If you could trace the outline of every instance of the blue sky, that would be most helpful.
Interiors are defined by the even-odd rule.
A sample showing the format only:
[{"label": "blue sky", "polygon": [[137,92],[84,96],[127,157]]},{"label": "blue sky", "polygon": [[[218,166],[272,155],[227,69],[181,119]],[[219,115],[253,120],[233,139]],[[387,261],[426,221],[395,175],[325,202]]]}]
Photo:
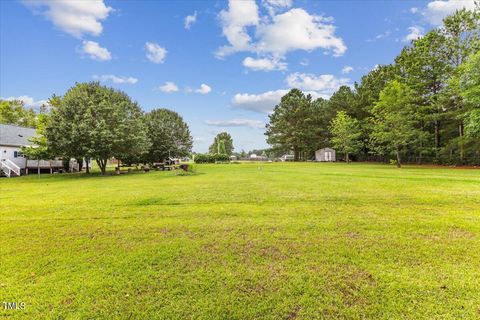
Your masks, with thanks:
[{"label": "blue sky", "polygon": [[53,94],[61,95],[76,82],[96,80],[127,92],[146,111],[162,106],[179,112],[190,126],[194,140],[194,151],[205,152],[216,133],[226,130],[232,134],[236,151],[267,147],[262,129],[268,118],[268,113],[288,88],[297,87],[317,97],[328,97],[342,84],[351,85],[378,64],[391,63],[403,46],[438,25],[443,17],[462,7],[473,7],[473,1],[326,1],[284,0],[232,1],[99,1],[62,0],[15,1],[0,1],[0,97],[5,99],[20,98],[29,106],[37,107]]}]

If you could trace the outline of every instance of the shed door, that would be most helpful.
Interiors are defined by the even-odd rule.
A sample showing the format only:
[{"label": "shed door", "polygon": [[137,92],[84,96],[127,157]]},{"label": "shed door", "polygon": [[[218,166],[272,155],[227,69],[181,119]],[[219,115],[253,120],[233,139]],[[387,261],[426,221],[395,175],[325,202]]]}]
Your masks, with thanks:
[{"label": "shed door", "polygon": [[326,151],[325,154],[325,161],[331,161],[331,153],[330,151]]}]

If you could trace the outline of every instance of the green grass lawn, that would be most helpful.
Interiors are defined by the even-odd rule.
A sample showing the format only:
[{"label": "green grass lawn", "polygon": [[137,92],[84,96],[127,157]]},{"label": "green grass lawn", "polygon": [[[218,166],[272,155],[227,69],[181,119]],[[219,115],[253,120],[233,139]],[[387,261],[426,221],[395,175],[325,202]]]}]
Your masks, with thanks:
[{"label": "green grass lawn", "polygon": [[0,318],[17,319],[370,319],[480,319],[480,170],[410,167],[399,169],[388,165],[292,163],[251,164],[202,165],[195,176],[177,176],[172,172],[134,173],[120,176],[48,175],[0,179],[0,302],[25,302],[24,310],[5,310],[0,304]]}]

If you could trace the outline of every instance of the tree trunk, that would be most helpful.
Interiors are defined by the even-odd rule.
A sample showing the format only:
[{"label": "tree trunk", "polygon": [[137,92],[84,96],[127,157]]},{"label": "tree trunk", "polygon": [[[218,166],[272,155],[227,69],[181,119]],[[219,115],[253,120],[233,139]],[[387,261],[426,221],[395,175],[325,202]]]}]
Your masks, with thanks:
[{"label": "tree trunk", "polygon": [[97,159],[96,161],[101,171],[101,175],[105,175],[106,173],[106,169],[107,159]]},{"label": "tree trunk", "polygon": [[299,161],[299,153],[298,149],[294,148],[294,161]]},{"label": "tree trunk", "polygon": [[78,166],[78,172],[84,171],[83,170],[83,162],[84,162],[83,158],[78,158],[76,159]]},{"label": "tree trunk", "polygon": [[[460,139],[460,158],[461,164],[463,164],[464,154],[464,148],[462,139]],[[460,123],[458,127],[459,133],[459,137],[462,138],[464,134],[464,130],[463,123],[464,122]]]},{"label": "tree trunk", "polygon": [[397,146],[396,150],[397,166],[397,168],[401,168],[401,161],[399,149]]},{"label": "tree trunk", "polygon": [[348,165],[350,161],[349,162],[350,158],[349,160],[349,154],[347,151],[346,156],[346,161]]},{"label": "tree trunk", "polygon": [[438,120],[435,120],[434,123],[434,127],[435,145],[435,149],[436,157],[438,157],[438,153],[440,145],[440,124]]},{"label": "tree trunk", "polygon": [[[89,158],[85,158],[86,169],[86,173],[89,174],[90,172],[89,163],[89,161],[90,163]],[[83,169],[81,168],[78,170],[80,171]],[[82,165],[83,167],[83,162]]]}]

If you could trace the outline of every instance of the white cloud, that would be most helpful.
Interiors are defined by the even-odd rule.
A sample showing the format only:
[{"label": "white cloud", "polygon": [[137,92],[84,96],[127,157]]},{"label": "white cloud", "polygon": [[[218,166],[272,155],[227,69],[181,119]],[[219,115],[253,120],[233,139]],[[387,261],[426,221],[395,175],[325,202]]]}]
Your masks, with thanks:
[{"label": "white cloud", "polygon": [[413,14],[415,14],[420,10],[416,7],[412,7],[411,9],[410,7],[410,12]]},{"label": "white cloud", "polygon": [[343,67],[341,72],[343,73],[341,74],[347,74],[355,70],[354,69],[354,68],[350,66],[347,65]]},{"label": "white cloud", "polygon": [[83,41],[83,46],[82,48],[83,52],[87,54],[91,59],[100,61],[104,61],[111,60],[111,53],[105,48],[100,46],[99,43],[92,41]]},{"label": "white cloud", "polygon": [[[290,89],[278,89],[280,90],[268,91],[263,93],[257,94],[239,93],[234,96],[231,102],[234,107],[260,113],[270,113],[273,109],[280,101],[282,97],[290,91]],[[315,91],[309,90],[303,92],[304,94],[311,95],[313,99],[323,98],[324,99],[328,99],[330,95]]]},{"label": "white cloud", "polygon": [[205,94],[207,94],[212,91],[211,87],[206,84],[204,84],[202,83],[200,87],[200,88],[195,90],[196,93]]},{"label": "white cloud", "polygon": [[146,42],[145,47],[147,51],[146,57],[147,55],[147,57],[151,62],[159,64],[164,62],[166,57],[167,51],[167,50],[156,43],[150,42]]},{"label": "white cloud", "polygon": [[99,75],[93,75],[93,79],[100,80],[98,81],[106,82],[110,81],[116,84],[134,84],[138,82],[138,79],[133,77],[120,77],[113,75],[103,75],[97,76]]},{"label": "white cloud", "polygon": [[319,75],[317,76],[312,74],[298,73],[293,73],[288,76],[286,80],[287,84],[291,87],[306,91],[314,91],[320,95],[331,95],[335,91],[342,85],[348,85],[350,80],[347,78],[337,78],[333,75],[329,74]]},{"label": "white cloud", "polygon": [[272,58],[273,59],[264,58],[260,58],[256,59],[251,57],[248,57],[243,60],[243,66],[250,69],[257,71],[266,71],[281,70],[285,70],[287,66],[286,62],[282,62],[278,59]]},{"label": "white cloud", "polygon": [[113,9],[106,6],[102,0],[79,1],[65,0],[58,0],[54,1],[44,0],[25,0],[22,2],[36,13],[43,15],[57,27],[63,31],[80,39],[85,34],[96,36],[101,35],[103,28],[101,21],[105,20]]},{"label": "white cloud", "polygon": [[[342,56],[347,49],[342,39],[335,35],[335,26],[331,23],[333,19],[315,15],[311,15],[303,9],[295,8],[281,14],[274,15],[267,19],[260,19],[257,4],[253,1],[238,1],[230,0],[228,10],[220,11],[220,18],[224,35],[230,44],[217,49],[217,57],[223,57],[232,53],[244,51],[256,53],[260,55],[271,55],[275,57],[282,57],[290,51],[301,50],[312,51],[319,48],[324,49],[326,53],[332,53],[336,56]],[[252,40],[247,27],[254,29],[255,42]]]},{"label": "white cloud", "polygon": [[372,42],[383,39],[387,38],[391,35],[392,31],[390,30],[386,30],[385,32],[378,34],[373,38],[365,40],[368,42]]},{"label": "white cloud", "polygon": [[303,59],[300,61],[300,65],[304,66],[308,66],[309,64],[309,60],[307,59]]},{"label": "white cloud", "polygon": [[311,51],[320,48],[330,51],[336,56],[341,56],[347,49],[341,38],[335,36],[335,26],[328,23],[324,17],[315,15],[311,15],[302,9],[294,8],[282,14],[274,16],[271,24],[262,24],[257,27],[256,33],[259,38],[257,45],[257,50],[261,52],[267,52],[282,55],[290,51],[299,50]]},{"label": "white cloud", "polygon": [[13,96],[6,98],[1,97],[0,100],[14,101],[12,100],[22,101],[25,107],[32,108],[38,108],[42,106],[43,105],[50,106],[48,102],[48,100],[39,100],[35,101],[34,98],[29,96],[23,95],[24,96],[13,97]]},{"label": "white cloud", "polygon": [[376,35],[376,37],[374,38],[379,39],[386,38],[392,33],[390,32],[392,31],[388,30],[383,33]]},{"label": "white cloud", "polygon": [[178,86],[173,82],[164,82],[166,83],[158,88],[158,89],[163,92],[167,93],[171,93],[179,91]]},{"label": "white cloud", "polygon": [[222,26],[223,34],[227,39],[231,46],[225,46],[220,48],[217,52],[217,56],[220,57],[239,51],[247,51],[251,50],[251,45],[250,43],[251,39],[247,32],[246,28],[249,26],[254,26],[258,25],[259,21],[258,7],[254,0],[247,0],[245,1],[229,1],[229,5],[228,10],[222,10],[219,15]]},{"label": "white cloud", "polygon": [[[341,85],[349,85],[349,79],[345,78],[337,78],[333,75],[328,74],[322,75],[317,75],[301,73],[294,73],[285,78],[289,88],[297,88],[301,90],[306,94],[310,94],[313,99],[323,98],[324,99],[328,99]],[[283,96],[288,93],[291,89],[279,89],[258,94],[240,93],[235,94],[231,102],[234,107],[261,113],[269,113],[273,110],[274,106],[278,104]]]},{"label": "white cloud", "polygon": [[412,26],[408,28],[409,32],[403,39],[404,42],[409,42],[413,40],[415,40],[423,36],[424,30],[422,27],[418,26]]},{"label": "white cloud", "polygon": [[192,25],[196,22],[197,15],[197,11],[195,11],[193,15],[189,15],[185,17],[184,22],[184,28],[186,29],[190,29]]},{"label": "white cloud", "polygon": [[252,111],[263,113],[268,113],[272,111],[275,105],[277,105],[280,101],[281,97],[285,95],[290,90],[284,89],[273,91],[269,91],[259,94],[238,93],[232,98],[232,103],[235,107]]},{"label": "white cloud", "polygon": [[282,10],[290,8],[292,5],[292,0],[262,0],[262,4],[267,10],[272,17],[275,13],[276,13]]},{"label": "white cloud", "polygon": [[209,120],[205,121],[206,124],[211,126],[226,127],[245,127],[256,128],[260,129],[265,127],[265,125],[262,121],[249,119],[232,119],[230,120]]},{"label": "white cloud", "polygon": [[434,25],[441,25],[444,18],[458,10],[465,8],[472,11],[475,7],[475,0],[438,0],[436,1],[432,1],[428,3],[426,8],[424,9],[422,13],[429,22]]}]

